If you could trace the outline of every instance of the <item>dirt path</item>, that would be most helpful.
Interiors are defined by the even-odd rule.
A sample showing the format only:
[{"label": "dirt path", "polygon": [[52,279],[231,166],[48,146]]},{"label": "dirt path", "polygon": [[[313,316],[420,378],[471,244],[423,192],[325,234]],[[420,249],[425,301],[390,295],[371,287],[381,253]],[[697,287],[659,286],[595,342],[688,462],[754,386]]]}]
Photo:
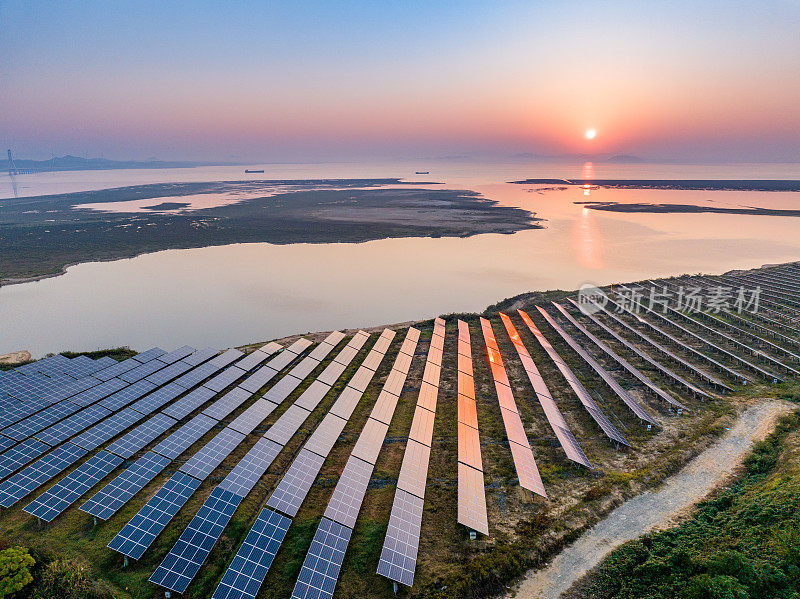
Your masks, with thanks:
[{"label": "dirt path", "polygon": [[772,431],[779,417],[795,409],[796,405],[776,400],[769,400],[744,410],[732,428],[718,441],[691,461],[679,472],[665,481],[658,489],[632,498],[614,510],[604,519],[566,548],[543,569],[530,573],[509,596],[525,599],[556,599],[574,583],[602,560],[612,549],[653,529],[669,527],[714,488],[723,483],[742,462],[754,442],[762,439]]}]

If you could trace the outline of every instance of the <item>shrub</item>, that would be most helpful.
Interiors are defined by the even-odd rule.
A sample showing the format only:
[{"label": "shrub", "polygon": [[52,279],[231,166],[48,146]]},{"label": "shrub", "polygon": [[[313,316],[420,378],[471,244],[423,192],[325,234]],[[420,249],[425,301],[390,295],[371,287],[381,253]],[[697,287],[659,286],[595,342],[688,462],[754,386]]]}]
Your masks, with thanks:
[{"label": "shrub", "polygon": [[0,598],[8,596],[21,590],[33,580],[32,576],[29,569],[34,566],[35,561],[28,552],[28,550],[18,546],[14,546],[6,549],[0,552]]}]

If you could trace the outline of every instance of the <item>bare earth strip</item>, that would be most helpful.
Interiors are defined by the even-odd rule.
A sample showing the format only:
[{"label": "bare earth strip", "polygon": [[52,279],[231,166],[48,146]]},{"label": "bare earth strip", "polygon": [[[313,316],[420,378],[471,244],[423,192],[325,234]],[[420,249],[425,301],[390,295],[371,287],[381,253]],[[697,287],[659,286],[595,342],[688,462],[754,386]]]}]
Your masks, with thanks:
[{"label": "bare earth strip", "polygon": [[690,508],[731,477],[735,469],[740,465],[754,443],[764,438],[773,430],[779,418],[797,407],[792,403],[776,400],[768,400],[744,410],[730,431],[657,489],[632,498],[614,510],[603,520],[565,549],[544,568],[529,574],[509,596],[527,599],[556,599],[603,559],[613,549],[652,530],[670,527],[683,517]]}]

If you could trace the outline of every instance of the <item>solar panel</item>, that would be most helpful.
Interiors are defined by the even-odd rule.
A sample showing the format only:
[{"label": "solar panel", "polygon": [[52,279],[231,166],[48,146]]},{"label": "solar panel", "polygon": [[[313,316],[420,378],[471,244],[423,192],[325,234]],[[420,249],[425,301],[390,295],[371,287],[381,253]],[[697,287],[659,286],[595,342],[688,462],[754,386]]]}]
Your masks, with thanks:
[{"label": "solar panel", "polygon": [[157,387],[156,385],[146,380],[140,380],[103,399],[98,405],[112,411],[118,410],[126,406],[132,402],[142,397]]},{"label": "solar panel", "polygon": [[303,448],[298,454],[269,498],[266,505],[282,512],[292,517],[296,515],[324,462],[325,457]]},{"label": "solar panel", "polygon": [[209,361],[209,364],[223,368],[235,361],[244,356],[244,353],[235,349],[229,349]]},{"label": "solar panel", "polygon": [[290,373],[285,376],[281,379],[266,392],[263,397],[277,404],[279,404],[291,394],[302,381],[294,376]]},{"label": "solar panel", "polygon": [[221,391],[233,383],[245,374],[243,370],[235,366],[230,366],[205,383],[204,386],[217,392]]},{"label": "solar panel", "polygon": [[357,457],[374,466],[378,455],[382,448],[385,437],[388,430],[388,425],[373,418],[369,418],[366,423],[352,451],[351,455]]},{"label": "solar panel", "polygon": [[291,523],[289,519],[266,508],[261,512],[222,578],[211,599],[254,599],[285,536]]},{"label": "solar panel", "polygon": [[238,387],[235,387],[203,411],[203,413],[217,420],[223,419],[251,397],[251,393]]},{"label": "solar panel", "polygon": [[181,361],[178,361],[146,377],[146,380],[157,385],[162,385],[178,377],[193,368],[191,365]]},{"label": "solar panel", "polygon": [[94,426],[72,439],[73,443],[91,451],[117,435],[142,419],[143,415],[129,408],[126,408]]},{"label": "solar panel", "polygon": [[167,366],[158,360],[154,359],[126,372],[117,377],[131,383],[144,379]]},{"label": "solar panel", "polygon": [[69,398],[70,401],[84,407],[96,402],[128,386],[128,383],[118,378],[113,378],[94,386]]},{"label": "solar panel", "polygon": [[206,379],[217,373],[221,368],[210,363],[206,363],[198,366],[176,379],[174,382],[186,389],[189,389],[194,387]]},{"label": "solar panel", "polygon": [[161,355],[156,359],[167,364],[171,364],[187,357],[197,350],[194,348],[187,345],[170,352]]},{"label": "solar panel", "polygon": [[198,414],[193,418],[154,447],[153,451],[171,459],[175,459],[216,425],[217,421],[202,414]]},{"label": "solar panel", "polygon": [[260,398],[250,406],[227,426],[243,434],[248,435],[265,420],[277,406],[269,401]]},{"label": "solar panel", "polygon": [[409,438],[430,447],[432,439],[433,430],[435,417],[435,413],[423,407],[418,404],[416,408],[409,434]]},{"label": "solar panel", "polygon": [[178,421],[166,415],[159,413],[129,432],[106,448],[109,452],[124,458],[129,458],[174,425]]},{"label": "solar panel", "polygon": [[259,349],[250,353],[237,363],[237,367],[238,367],[248,372],[261,364],[269,358],[270,354]]},{"label": "solar panel", "polygon": [[405,372],[398,370],[393,367],[389,374],[385,383],[383,389],[399,397],[401,395],[404,385],[407,376]]},{"label": "solar panel", "polygon": [[149,580],[161,586],[180,593],[184,592],[216,542],[238,506],[242,498],[235,494],[216,487],[189,524],[170,552],[156,569]]},{"label": "solar panel", "polygon": [[205,479],[244,439],[246,436],[229,428],[224,428],[218,434],[181,466],[180,470],[201,480]]},{"label": "solar panel", "polygon": [[482,533],[488,536],[488,525],[483,472],[463,463],[458,462],[458,512],[457,521],[471,529]]},{"label": "solar panel", "polygon": [[101,450],[57,483],[48,489],[22,510],[37,517],[46,522],[50,522],[124,461],[121,458]]},{"label": "solar panel", "polygon": [[412,361],[412,357],[410,355],[403,353],[399,353],[396,358],[393,369],[405,374],[409,372]]},{"label": "solar panel", "polygon": [[313,411],[324,397],[330,389],[330,385],[319,381],[320,380],[315,380],[307,387],[294,403],[294,405],[304,408],[309,411]]},{"label": "solar panel", "polygon": [[4,452],[0,457],[0,479],[4,478],[26,464],[49,450],[50,446],[34,438],[29,438]]},{"label": "solar panel", "polygon": [[36,438],[52,446],[54,446],[85,429],[111,414],[110,411],[98,405],[92,405],[79,411],[56,424],[36,434]]},{"label": "solar panel", "polygon": [[223,480],[218,487],[244,497],[249,493],[283,448],[284,447],[268,439],[262,437],[256,443]]},{"label": "solar panel", "polygon": [[144,414],[149,414],[160,408],[185,392],[185,389],[173,382],[156,390],[132,404],[130,408]]},{"label": "solar panel", "polygon": [[520,486],[537,494],[546,498],[547,495],[543,484],[531,450],[529,446],[524,446],[513,441],[509,443]]},{"label": "solar panel", "polygon": [[478,430],[458,421],[458,461],[474,468],[482,471],[482,463]]},{"label": "solar panel", "polygon": [[239,387],[251,392],[251,393],[255,393],[271,380],[272,380],[277,373],[277,371],[270,366],[264,366],[262,367],[239,384]]},{"label": "solar panel", "polygon": [[354,456],[349,457],[324,513],[325,517],[351,528],[354,527],[373,469],[373,464],[364,461]]},{"label": "solar panel", "polygon": [[396,493],[388,525],[386,537],[378,564],[377,573],[397,582],[412,587],[419,544],[423,507],[423,500],[399,488]]},{"label": "solar panel", "polygon": [[629,445],[622,435],[605,416],[575,375],[546,339],[526,313],[519,309],[519,312],[526,324],[561,372],[585,408],[607,436],[612,440],[625,445]]},{"label": "solar panel", "polygon": [[[303,359],[297,365],[292,368],[291,373],[294,376],[299,379],[304,379],[311,374],[311,372],[319,366],[320,362],[312,357],[308,356]],[[330,346],[326,344],[322,344],[317,347],[329,348]]]},{"label": "solar panel", "polygon": [[310,412],[293,404],[285,411],[269,429],[265,434],[264,437],[272,440],[282,446],[286,445],[306,420],[310,414]]},{"label": "solar panel", "polygon": [[305,559],[292,594],[292,599],[314,599],[331,598],[333,594],[344,557],[352,532],[350,528],[341,525],[327,518],[323,518],[320,522]]},{"label": "solar panel", "polygon": [[360,366],[347,385],[363,393],[366,389],[374,375],[373,371],[363,366]]},{"label": "solar panel", "polygon": [[334,357],[334,361],[345,365],[349,364],[358,353],[360,348],[366,339],[366,337],[359,336],[352,339],[359,339],[361,344],[357,346],[355,345],[349,344],[345,347]]},{"label": "solar panel", "polygon": [[109,543],[108,547],[133,559],[139,559],[160,533],[200,485],[201,481],[178,470],[173,475]]},{"label": "solar panel", "polygon": [[93,373],[92,377],[104,381],[116,377],[134,368],[138,367],[141,363],[133,358],[129,358],[127,359],[109,366],[97,372]]},{"label": "solar panel", "polygon": [[369,369],[373,371],[373,372],[377,370],[385,356],[385,353],[380,351],[373,346],[372,350],[370,352],[363,362],[362,361],[361,367]]},{"label": "solar panel", "polygon": [[155,359],[165,354],[166,352],[159,348],[155,347],[144,352],[140,353],[133,357],[133,359],[139,362],[144,363]]},{"label": "solar panel", "polygon": [[537,309],[562,338],[603,380],[628,407],[633,411],[636,416],[645,421],[652,424],[659,425],[658,421],[651,415],[619,385],[619,383],[591,356],[580,346],[574,338],[570,335],[542,308],[537,305]]},{"label": "solar panel", "polygon": [[425,382],[435,386],[439,385],[440,374],[441,372],[441,365],[438,365],[430,361],[429,360],[426,364],[422,380]]},{"label": "solar panel", "polygon": [[97,492],[80,507],[81,510],[106,521],[151,481],[169,464],[171,460],[149,450],[129,467]]},{"label": "solar panel", "polygon": [[27,495],[82,458],[88,452],[84,449],[70,443],[65,443],[21,471],[15,474],[0,484],[0,506],[8,508]]},{"label": "solar panel", "polygon": [[418,405],[431,411],[435,411],[438,395],[438,387],[429,383],[423,382],[421,385],[418,401]]},{"label": "solar panel", "polygon": [[323,371],[317,378],[317,380],[330,386],[333,385],[347,368],[347,364],[336,361],[329,363]]},{"label": "solar panel", "polygon": [[212,348],[203,348],[205,349],[198,350],[187,356],[180,361],[195,366],[207,361],[219,354],[219,350]]},{"label": "solar panel", "polygon": [[216,394],[214,391],[205,387],[200,387],[190,392],[180,399],[163,410],[164,413],[178,420],[181,420],[204,404]]},{"label": "solar panel", "polygon": [[428,467],[430,455],[430,447],[417,442],[413,440],[409,440],[407,444],[397,484],[397,488],[408,492],[424,500]]},{"label": "solar panel", "polygon": [[0,436],[0,452],[4,451],[15,445],[15,441],[8,437]]},{"label": "solar panel", "polygon": [[370,415],[371,418],[382,422],[386,424],[390,424],[398,401],[398,397],[389,392],[384,387],[381,391]]},{"label": "solar panel", "polygon": [[363,392],[347,386],[334,403],[330,410],[330,413],[335,414],[346,420],[349,419],[358,403],[363,396]]},{"label": "solar panel", "polygon": [[385,330],[373,346],[373,349],[383,354],[387,352],[396,333],[393,331],[389,331],[388,335]]},{"label": "solar panel", "polygon": [[[1,432],[9,438],[10,445],[14,445],[14,441],[11,440],[21,441],[81,409],[79,405],[73,403],[68,400],[63,400],[6,428]],[[1,450],[3,451],[9,447],[5,447]]]},{"label": "solar panel", "polygon": [[317,428],[309,438],[304,447],[309,450],[314,452],[323,457],[327,456],[331,449],[338,439],[342,431],[347,423],[347,419],[344,419],[332,413],[328,413],[323,419]]}]

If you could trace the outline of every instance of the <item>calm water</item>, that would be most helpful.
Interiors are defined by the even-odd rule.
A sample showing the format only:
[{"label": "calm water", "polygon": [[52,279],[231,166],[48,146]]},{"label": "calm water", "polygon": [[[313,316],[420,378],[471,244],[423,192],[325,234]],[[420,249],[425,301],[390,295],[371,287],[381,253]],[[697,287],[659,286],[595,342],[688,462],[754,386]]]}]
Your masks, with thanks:
[{"label": "calm water", "polygon": [[[17,177],[15,191],[8,177],[0,177],[0,197],[62,193],[149,183],[257,179],[384,177],[444,181],[447,187],[473,189],[504,204],[524,207],[545,220],[546,229],[520,232],[514,235],[485,235],[464,239],[391,239],[359,244],[244,244],[188,250],[170,250],[108,263],[89,263],[71,267],[65,276],[0,288],[0,353],[25,348],[37,355],[65,349],[83,350],[122,345],[143,349],[157,344],[167,349],[184,344],[224,347],[301,332],[373,325],[430,317],[446,312],[480,310],[490,303],[529,290],[578,287],[585,282],[605,283],[692,272],[716,272],[800,259],[800,218],[706,214],[626,214],[588,210],[573,202],[587,200],[800,208],[800,193],[591,190],[542,191],[530,186],[508,185],[506,181],[524,178],[593,176],[615,178],[800,178],[800,165],[699,165],[451,164],[412,164],[366,165],[360,164],[264,165],[265,174],[243,175],[243,167],[50,173]],[[414,170],[431,170],[430,175],[414,176]]]}]

